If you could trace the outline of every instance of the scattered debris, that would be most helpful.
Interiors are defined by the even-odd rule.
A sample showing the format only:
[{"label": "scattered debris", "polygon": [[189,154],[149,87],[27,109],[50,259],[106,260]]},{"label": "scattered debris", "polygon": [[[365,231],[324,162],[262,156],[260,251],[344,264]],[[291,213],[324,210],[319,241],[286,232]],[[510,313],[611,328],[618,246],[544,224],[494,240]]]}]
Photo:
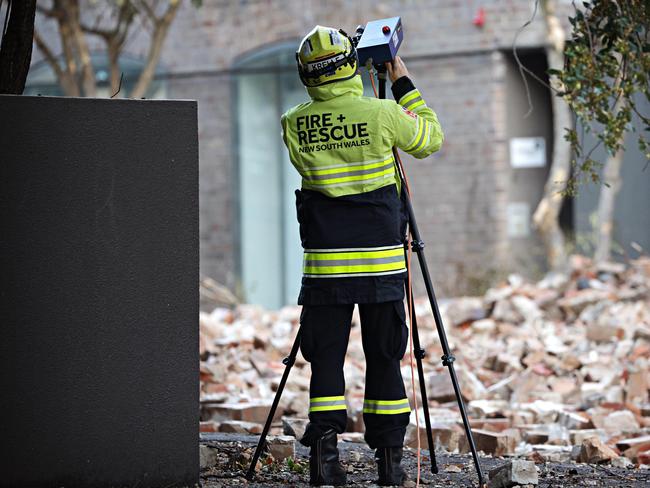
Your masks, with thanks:
[{"label": "scattered debris", "polygon": [[[513,275],[508,281],[487,291],[483,297],[463,297],[440,302],[449,341],[456,356],[456,368],[479,450],[494,456],[519,455],[538,462],[571,460],[594,463],[612,462],[622,464],[619,453],[633,463],[650,463],[650,257],[639,258],[625,266],[615,263],[596,266],[588,258],[573,256],[568,274],[550,274],[535,285]],[[257,433],[265,420],[285,366],[281,360],[288,354],[299,326],[300,307],[286,307],[278,311],[266,311],[255,305],[239,305],[201,313],[201,432]],[[441,348],[427,299],[415,300],[421,344],[427,349],[424,364],[436,448],[452,452],[465,452],[468,448],[447,369],[440,364]],[[309,364],[298,354],[269,434],[285,434],[299,439],[304,431],[309,400]],[[363,401],[365,366],[358,315],[355,311],[345,367],[348,431],[340,439],[363,443]],[[415,411],[407,432],[406,446],[417,447]],[[409,353],[401,362],[409,399],[411,395]],[[420,446],[427,449],[424,418],[420,407]]]},{"label": "scattered debris", "polygon": [[[264,455],[256,467],[254,478],[250,481],[244,479],[255,448],[257,436],[234,434],[207,434],[202,437],[201,444],[207,444],[218,453],[217,464],[201,471],[201,486],[208,488],[241,487],[260,488],[309,488],[309,448],[296,443],[296,456],[279,462],[271,456]],[[520,488],[552,487],[573,488],[595,487],[600,488],[637,488],[650,485],[650,470],[626,467],[549,462],[537,465],[539,484],[521,484]],[[445,453],[436,453],[437,464],[440,469],[437,474],[431,474],[427,452],[422,454],[420,486],[433,488],[454,487],[476,487],[476,476],[471,456]],[[364,443],[339,442],[341,464],[348,470],[348,486],[376,488],[377,470],[374,460],[374,452]],[[408,486],[415,486],[417,466],[417,456],[414,450],[405,449],[402,464],[411,482]],[[489,457],[480,458],[485,476],[504,464],[504,459]]]}]

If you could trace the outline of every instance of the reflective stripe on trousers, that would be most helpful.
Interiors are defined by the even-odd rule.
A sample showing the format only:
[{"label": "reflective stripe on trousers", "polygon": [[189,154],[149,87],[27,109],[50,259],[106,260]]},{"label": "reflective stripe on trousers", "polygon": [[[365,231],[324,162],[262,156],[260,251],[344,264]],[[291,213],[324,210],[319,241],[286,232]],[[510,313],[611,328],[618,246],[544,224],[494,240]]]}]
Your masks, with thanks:
[{"label": "reflective stripe on trousers", "polygon": [[306,249],[304,255],[303,272],[305,277],[314,278],[324,278],[385,275],[400,273],[406,271],[403,245],[369,248],[319,249]]},{"label": "reflective stripe on trousers", "polygon": [[338,410],[346,410],[346,405],[344,396],[331,396],[327,397],[318,397],[310,398],[310,403],[309,412],[329,411]]},{"label": "reflective stripe on trousers", "polygon": [[373,414],[388,415],[406,413],[410,413],[411,410],[408,398],[397,400],[373,400],[365,399],[364,402],[363,413]]}]

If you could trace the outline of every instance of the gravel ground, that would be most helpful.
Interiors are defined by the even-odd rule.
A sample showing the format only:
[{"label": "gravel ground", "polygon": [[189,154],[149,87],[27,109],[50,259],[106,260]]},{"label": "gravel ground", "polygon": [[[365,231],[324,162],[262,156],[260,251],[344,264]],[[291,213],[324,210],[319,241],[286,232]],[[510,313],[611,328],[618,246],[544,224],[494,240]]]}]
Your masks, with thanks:
[{"label": "gravel ground", "polygon": [[[226,434],[202,436],[201,443],[214,448],[217,453],[217,465],[201,471],[202,486],[208,488],[232,486],[261,487],[308,487],[308,450],[296,442],[296,458],[294,462],[276,462],[268,458],[251,483],[244,479],[258,436]],[[539,488],[608,487],[615,488],[650,487],[650,470],[627,469],[608,466],[567,463],[548,463],[539,465]],[[431,475],[428,451],[422,450],[421,485],[439,488],[477,486],[477,477],[470,455],[437,454],[439,474]],[[348,486],[375,487],[376,474],[372,451],[365,444],[340,442],[341,459],[348,470]],[[411,479],[405,486],[415,486],[416,456],[414,452],[405,450],[404,464]],[[490,470],[508,461],[502,458],[481,457],[481,465],[486,478]]]}]

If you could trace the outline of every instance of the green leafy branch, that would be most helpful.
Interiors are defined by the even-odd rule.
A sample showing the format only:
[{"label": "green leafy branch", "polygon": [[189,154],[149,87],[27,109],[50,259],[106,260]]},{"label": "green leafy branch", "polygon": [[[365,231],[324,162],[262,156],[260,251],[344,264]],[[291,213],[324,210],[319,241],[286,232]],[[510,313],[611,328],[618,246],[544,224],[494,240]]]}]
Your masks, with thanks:
[{"label": "green leafy branch", "polygon": [[[567,42],[564,54],[565,65],[563,70],[548,70],[549,76],[556,76],[562,89],[557,94],[565,99],[585,131],[593,134],[598,141],[589,149],[584,148],[584,133],[579,134],[575,128],[566,128],[565,139],[570,142],[575,157],[572,161],[573,173],[564,192],[570,195],[575,194],[579,185],[587,181],[601,182],[599,171],[603,164],[591,156],[600,145],[612,156],[622,149],[625,135],[628,131],[636,132],[638,148],[650,163],[650,145],[647,134],[650,130],[650,115],[642,114],[634,98],[641,94],[650,102],[649,74],[650,70],[650,2],[646,0],[597,0],[583,3],[584,11],[575,6],[575,15],[569,18],[572,28],[572,38]],[[637,132],[632,122],[636,117],[645,129]]]}]

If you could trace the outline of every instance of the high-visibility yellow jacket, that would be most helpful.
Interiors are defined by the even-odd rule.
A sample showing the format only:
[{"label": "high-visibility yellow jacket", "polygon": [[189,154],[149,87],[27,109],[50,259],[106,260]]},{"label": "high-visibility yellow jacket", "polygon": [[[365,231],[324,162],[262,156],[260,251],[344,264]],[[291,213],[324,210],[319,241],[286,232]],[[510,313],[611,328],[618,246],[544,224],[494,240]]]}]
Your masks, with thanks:
[{"label": "high-visibility yellow jacket", "polygon": [[367,303],[396,300],[403,297],[405,225],[406,221],[392,149],[396,146],[417,158],[423,158],[438,150],[443,142],[443,134],[436,115],[426,104],[420,93],[406,76],[398,80],[391,86],[397,102],[364,97],[361,76],[356,76],[348,80],[307,88],[312,101],[291,108],[281,118],[284,139],[291,161],[302,177],[302,190],[296,190],[298,217],[302,242],[305,249],[302,288],[298,302],[304,304]]}]

